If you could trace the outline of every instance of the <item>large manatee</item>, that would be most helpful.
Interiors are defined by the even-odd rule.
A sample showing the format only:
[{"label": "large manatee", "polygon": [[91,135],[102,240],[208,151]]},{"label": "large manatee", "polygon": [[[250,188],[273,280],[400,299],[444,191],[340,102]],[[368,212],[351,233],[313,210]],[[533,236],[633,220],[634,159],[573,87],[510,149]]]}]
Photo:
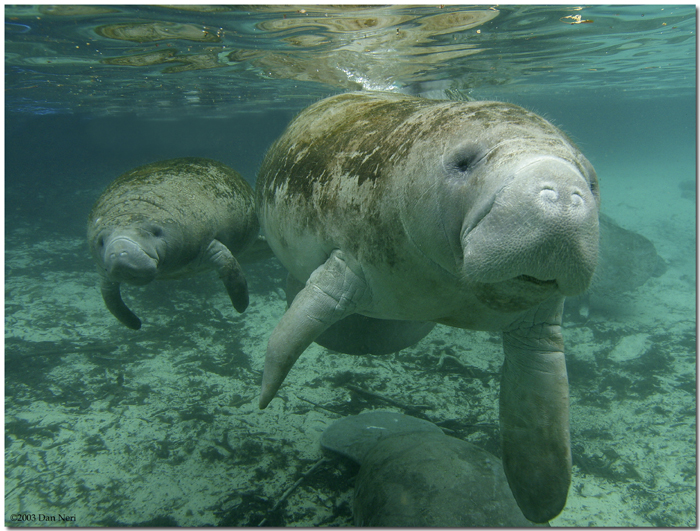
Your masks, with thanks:
[{"label": "large manatee", "polygon": [[242,313],[248,305],[247,283],[240,265],[234,255],[254,247],[260,226],[255,215],[253,189],[237,172],[219,162],[201,158],[178,158],[140,166],[116,178],[98,198],[89,216],[87,235],[92,254],[101,276],[101,292],[107,308],[121,322],[131,329],[140,329],[141,321],[122,301],[119,284],[144,285],[154,280],[180,278],[209,269],[217,270],[237,311]]},{"label": "large manatee", "polygon": [[293,277],[305,284],[272,333],[267,350],[259,405],[266,408],[298,357],[318,335],[342,319],[355,313],[375,319],[430,321],[467,329],[502,331],[505,356],[500,387],[500,426],[503,463],[510,487],[525,516],[533,522],[545,522],[556,516],[565,505],[571,474],[568,391],[561,325],[564,296],[583,293],[592,278],[597,261],[599,193],[596,174],[589,162],[562,132],[541,117],[514,105],[496,102],[450,102],[383,93],[346,93],[317,102],[298,115],[266,154],[256,182],[256,205],[263,233],[272,249]]}]

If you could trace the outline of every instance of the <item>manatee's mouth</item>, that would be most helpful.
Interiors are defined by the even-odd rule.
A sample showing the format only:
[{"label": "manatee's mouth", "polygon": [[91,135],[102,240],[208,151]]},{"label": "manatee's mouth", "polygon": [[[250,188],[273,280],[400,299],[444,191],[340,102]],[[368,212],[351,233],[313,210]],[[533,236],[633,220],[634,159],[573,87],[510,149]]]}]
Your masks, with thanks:
[{"label": "manatee's mouth", "polygon": [[478,299],[488,307],[501,312],[519,312],[537,306],[556,293],[560,292],[557,280],[547,279],[543,280],[529,275],[522,274],[516,277],[501,281],[484,283],[478,282],[473,285],[473,290]]},{"label": "manatee's mouth", "polygon": [[144,285],[149,283],[156,277],[159,259],[155,252],[142,246],[137,242],[127,237],[116,237],[105,246],[103,262],[107,278],[116,282],[122,282],[134,285]]},{"label": "manatee's mouth", "polygon": [[462,270],[466,280],[483,283],[506,283],[490,288],[505,291],[506,286],[514,290],[513,296],[522,299],[535,299],[548,292],[571,296],[579,295],[588,287],[597,263],[599,230],[596,199],[583,175],[567,161],[548,157],[541,157],[519,169],[515,178],[497,192],[490,209],[471,229],[462,231]]},{"label": "manatee's mouth", "polygon": [[528,275],[523,274],[514,278],[517,280],[520,280],[534,284],[538,286],[542,286],[558,288],[557,281],[553,279],[544,279],[546,280],[536,278]]}]

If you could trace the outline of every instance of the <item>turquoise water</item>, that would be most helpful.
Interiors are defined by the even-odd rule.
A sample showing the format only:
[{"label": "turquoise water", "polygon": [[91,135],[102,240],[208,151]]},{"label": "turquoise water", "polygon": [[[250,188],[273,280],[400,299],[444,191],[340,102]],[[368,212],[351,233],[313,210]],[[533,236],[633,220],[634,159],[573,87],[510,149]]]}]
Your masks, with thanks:
[{"label": "turquoise water", "polygon": [[[418,344],[395,355],[357,359],[312,346],[294,368],[278,400],[262,413],[255,406],[267,338],[284,310],[282,265],[272,259],[246,267],[252,304],[242,316],[234,312],[214,275],[123,290],[145,321],[141,331],[125,330],[104,308],[85,238],[86,217],[95,199],[112,179],[138,165],[179,156],[211,157],[233,167],[252,184],[265,151],[298,111],[321,98],[349,90],[385,90],[434,97],[505,100],[545,116],[569,135],[593,164],[599,176],[603,213],[652,244],[665,267],[634,288],[590,295],[589,310],[565,314],[565,336],[571,393],[571,431],[574,477],[567,507],[553,526],[695,526],[696,405],[695,401],[696,305],[696,14],[694,6],[508,6],[470,8],[446,7],[321,7],[5,6],[5,224],[6,525],[258,525],[350,525],[353,468],[345,463],[325,465],[309,476],[279,505],[282,494],[321,456],[318,441],[321,431],[341,414],[388,406],[348,390],[347,381],[421,409],[461,437],[498,454],[497,400],[500,339],[439,326]],[[9,522],[11,514],[45,515],[41,520]]]}]

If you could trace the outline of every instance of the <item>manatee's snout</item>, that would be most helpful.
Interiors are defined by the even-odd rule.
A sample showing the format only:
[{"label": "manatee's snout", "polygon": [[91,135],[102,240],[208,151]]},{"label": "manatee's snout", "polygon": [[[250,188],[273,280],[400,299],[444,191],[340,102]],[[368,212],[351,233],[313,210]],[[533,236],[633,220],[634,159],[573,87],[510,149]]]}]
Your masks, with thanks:
[{"label": "manatee's snout", "polygon": [[119,237],[110,241],[106,246],[104,252],[104,264],[107,275],[110,280],[135,285],[144,285],[156,279],[158,260],[149,255],[138,242],[126,237]]},{"label": "manatee's snout", "polygon": [[572,296],[585,291],[591,281],[597,261],[598,243],[598,200],[585,178],[571,163],[554,157],[541,157],[522,166],[508,183],[496,193],[490,209],[474,226],[463,235],[464,253],[464,272],[467,279],[477,282],[494,283],[518,278],[540,284],[553,282],[563,295]]}]

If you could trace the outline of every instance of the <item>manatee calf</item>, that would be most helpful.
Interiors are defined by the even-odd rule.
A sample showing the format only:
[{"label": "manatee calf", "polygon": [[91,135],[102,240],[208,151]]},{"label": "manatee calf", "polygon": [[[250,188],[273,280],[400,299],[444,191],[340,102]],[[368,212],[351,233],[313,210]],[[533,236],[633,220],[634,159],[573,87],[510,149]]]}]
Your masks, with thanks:
[{"label": "manatee calf", "polygon": [[428,321],[469,329],[502,331],[505,356],[500,387],[500,429],[504,471],[514,495],[525,516],[533,522],[545,522],[556,516],[565,505],[571,474],[568,391],[561,325],[564,297],[585,291],[597,262],[599,192],[596,174],[589,162],[563,133],[540,116],[506,103],[436,101],[389,93],[347,93],[319,101],[299,114],[267,152],[256,182],[256,205],[263,233],[275,254],[293,277],[305,284],[272,332],[267,349],[259,406],[266,407],[300,354],[324,331],[347,316],[358,314],[374,319]]},{"label": "manatee calf", "polygon": [[374,411],[340,419],[326,429],[321,438],[321,447],[348,457],[362,466],[356,478],[353,511],[355,525],[377,527],[526,527],[532,525],[524,517],[511,493],[500,462],[495,456],[469,443],[446,435],[435,425],[429,422],[394,412]]},{"label": "manatee calf", "polygon": [[247,284],[242,270],[234,255],[243,252],[256,242],[259,226],[254,208],[254,195],[251,187],[238,173],[221,163],[203,158],[178,158],[138,167],[116,178],[100,196],[93,207],[88,220],[88,241],[101,276],[101,291],[107,309],[128,328],[139,329],[142,321],[122,302],[120,284],[144,285],[154,280],[181,278],[209,269],[217,270],[236,310],[243,313],[248,304]]}]

